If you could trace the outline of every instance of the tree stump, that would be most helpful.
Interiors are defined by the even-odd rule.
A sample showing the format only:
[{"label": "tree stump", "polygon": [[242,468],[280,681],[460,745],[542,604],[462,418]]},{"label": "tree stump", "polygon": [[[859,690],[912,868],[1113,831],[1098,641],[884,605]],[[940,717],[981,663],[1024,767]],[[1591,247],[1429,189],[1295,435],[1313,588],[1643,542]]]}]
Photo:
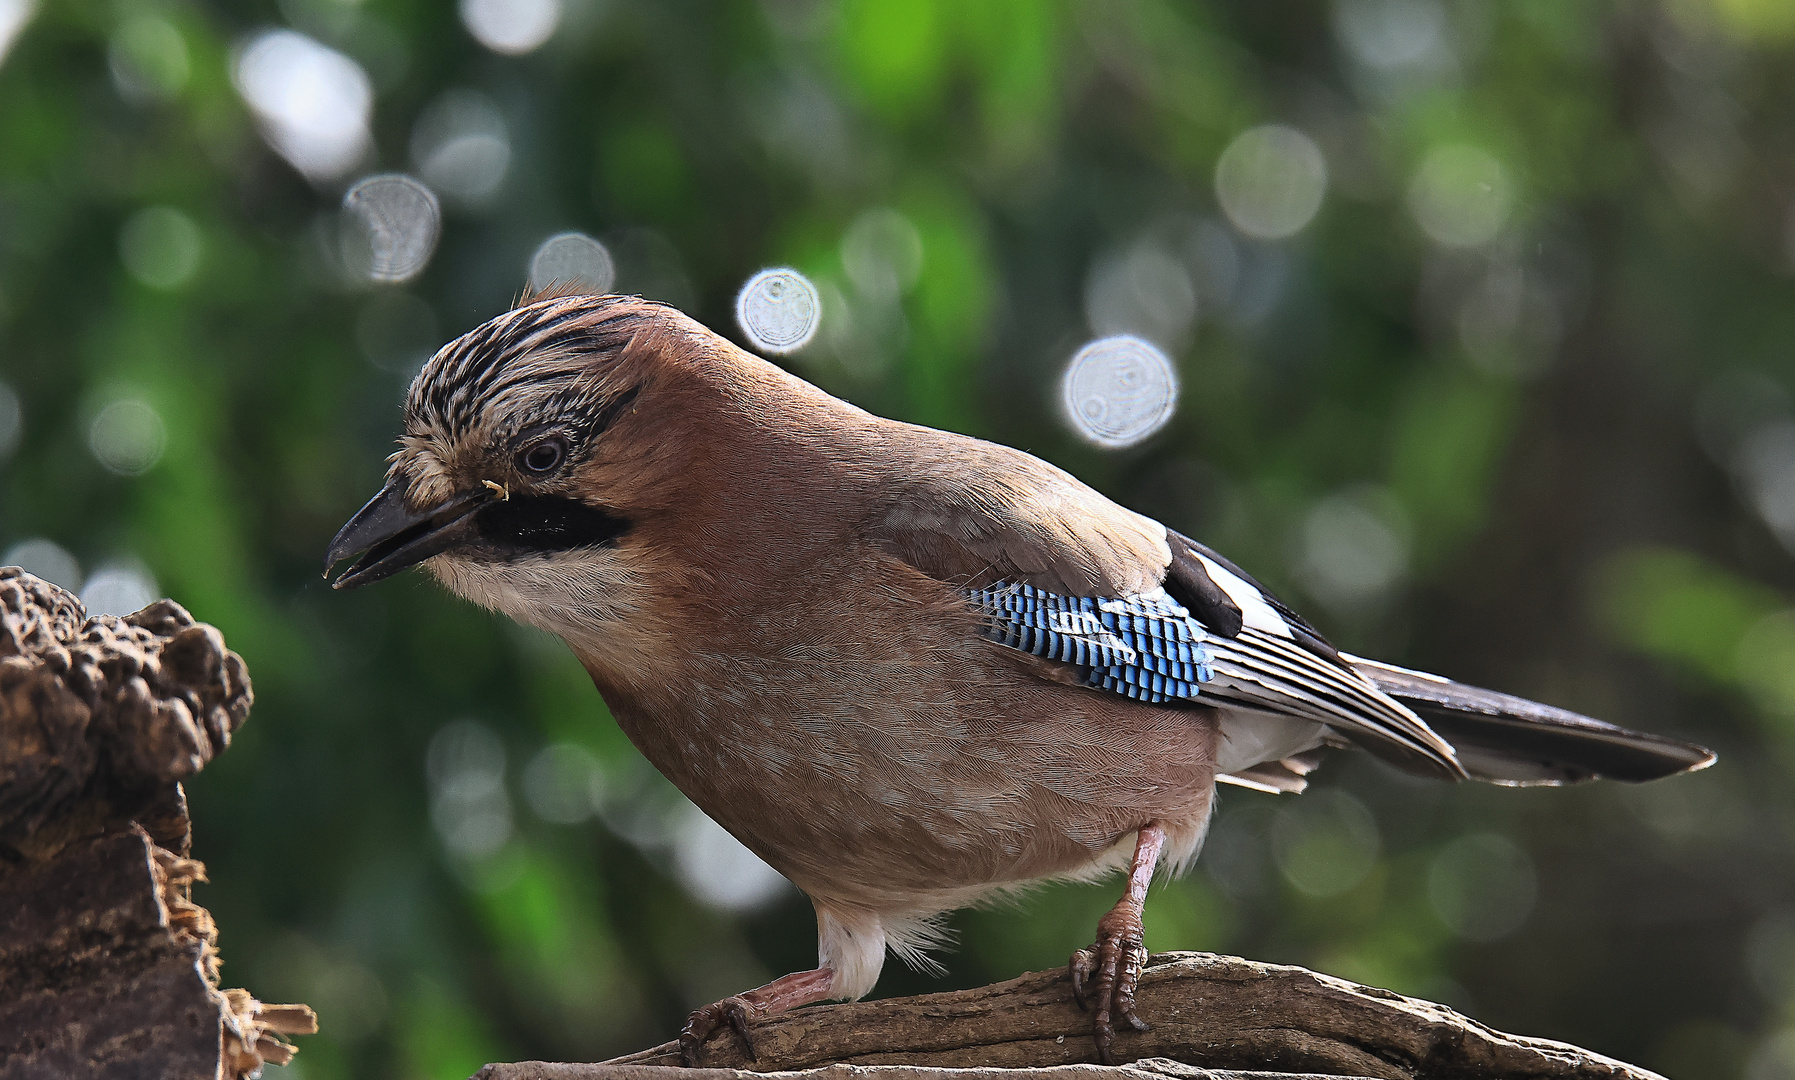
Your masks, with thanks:
[{"label": "tree stump", "polygon": [[243,989],[219,989],[216,927],[209,913],[191,901],[191,885],[206,873],[191,855],[191,831],[180,783],[225,749],[254,700],[246,670],[215,629],[196,622],[173,601],[162,600],[128,617],[89,617],[74,596],[13,566],[0,572],[0,1080],[29,1077],[239,1078],[293,1057],[286,1035],[314,1033],[316,1018],[306,1005],[264,1005]]}]

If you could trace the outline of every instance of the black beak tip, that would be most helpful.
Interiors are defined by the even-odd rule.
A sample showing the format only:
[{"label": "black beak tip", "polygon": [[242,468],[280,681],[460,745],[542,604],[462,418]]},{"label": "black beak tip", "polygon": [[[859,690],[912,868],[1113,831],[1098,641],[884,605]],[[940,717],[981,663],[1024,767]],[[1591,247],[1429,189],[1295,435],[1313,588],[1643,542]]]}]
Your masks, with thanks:
[{"label": "black beak tip", "polygon": [[424,510],[412,511],[406,507],[402,486],[390,481],[386,487],[357,512],[334,538],[325,554],[324,576],[328,579],[334,566],[357,553],[363,556],[330,584],[333,591],[351,589],[383,579],[408,566],[415,565],[444,550],[466,536],[469,526],[463,522],[491,497],[485,489],[460,493]]}]

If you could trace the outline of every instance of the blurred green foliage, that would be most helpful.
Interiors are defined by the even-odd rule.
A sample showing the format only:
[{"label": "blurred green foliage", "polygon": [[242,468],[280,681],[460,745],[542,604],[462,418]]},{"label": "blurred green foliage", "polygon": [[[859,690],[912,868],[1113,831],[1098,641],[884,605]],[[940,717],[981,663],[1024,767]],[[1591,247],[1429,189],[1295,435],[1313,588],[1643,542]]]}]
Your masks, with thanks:
[{"label": "blurred green foliage", "polygon": [[[222,631],[251,666],[259,704],[231,751],[190,786],[230,981],[322,1014],[289,1075],[456,1077],[491,1059],[607,1057],[670,1037],[688,1009],[813,961],[809,909],[789,890],[744,910],[704,892],[708,835],[635,756],[564,649],[451,599],[419,574],[338,596],[317,578],[327,539],[378,483],[409,374],[429,350],[508,307],[544,237],[575,228],[609,244],[621,291],[644,291],[731,335],[734,291],[762,266],[795,265],[821,288],[824,325],[791,367],[866,408],[1028,447],[1237,558],[1350,648],[1716,746],[1716,769],[1647,787],[1517,791],[1418,784],[1366,760],[1335,759],[1301,800],[1228,790],[1198,869],[1149,900],[1149,946],[1237,951],[1445,1000],[1498,1027],[1577,1042],[1675,1075],[1795,1077],[1795,410],[1795,260],[1795,9],[1784,0],[1173,2],[790,0],[724,4],[536,0],[497,9],[559,13],[552,37],[517,56],[484,48],[444,4],[379,0],[5,0],[0,18],[28,14],[0,69],[0,550],[102,601],[154,584]],[[475,92],[502,121],[501,181],[446,203],[441,240],[423,275],[401,286],[351,280],[340,244],[343,190],[369,172],[439,170],[419,122],[451,90]],[[309,180],[275,152],[232,74],[251,40],[283,26],[353,59],[373,96],[368,143],[354,162]],[[1081,443],[1056,410],[1058,371],[1082,341],[1117,328],[1139,331],[1173,352],[1184,390],[1168,429],[1134,449],[1110,453]],[[1045,888],[1013,908],[959,914],[945,979],[888,967],[880,994],[969,985],[1064,962],[1114,897],[1107,886]],[[1303,131],[1327,166],[1320,212],[1278,238],[1281,181],[1217,196],[1217,157],[1244,131],[1268,123]],[[921,254],[881,287],[845,240],[872,211]]]}]

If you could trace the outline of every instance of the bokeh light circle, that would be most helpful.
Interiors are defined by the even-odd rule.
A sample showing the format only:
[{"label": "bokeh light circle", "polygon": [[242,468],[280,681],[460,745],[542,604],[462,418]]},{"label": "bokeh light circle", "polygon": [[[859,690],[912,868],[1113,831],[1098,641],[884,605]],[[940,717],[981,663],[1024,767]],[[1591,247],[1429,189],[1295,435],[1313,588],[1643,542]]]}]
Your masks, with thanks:
[{"label": "bokeh light circle", "polygon": [[1245,235],[1268,241],[1289,237],[1308,225],[1318,211],[1327,187],[1327,168],[1321,150],[1307,134],[1284,125],[1264,125],[1242,132],[1223,151],[1216,164],[1215,184],[1218,201],[1231,223]]},{"label": "bokeh light circle", "polygon": [[584,233],[569,231],[550,236],[536,250],[531,259],[528,279],[533,290],[542,290],[554,284],[597,294],[609,293],[616,281],[614,258],[604,244]]},{"label": "bokeh light circle", "polygon": [[203,234],[196,223],[187,215],[172,207],[154,206],[141,210],[128,219],[121,231],[119,242],[120,258],[129,273],[142,284],[161,291],[176,291],[190,282],[200,266],[204,250]]},{"label": "bokeh light circle", "polygon": [[1166,425],[1175,410],[1179,384],[1171,362],[1164,352],[1147,341],[1128,334],[1091,341],[1075,353],[1062,378],[1062,401],[1067,419],[1076,431],[1094,444],[1109,448],[1126,448],[1146,439]]},{"label": "bokeh light circle", "polygon": [[1477,147],[1459,143],[1437,147],[1428,153],[1411,182],[1408,192],[1409,208],[1423,231],[1435,242],[1452,247],[1480,247],[1500,235],[1512,209],[1513,186],[1506,168],[1498,158]]},{"label": "bokeh light circle", "polygon": [[458,88],[445,91],[422,112],[414,126],[409,147],[417,175],[447,203],[471,209],[483,209],[499,193],[510,170],[513,154],[508,126],[497,104],[487,95],[474,89]]},{"label": "bokeh light circle", "polygon": [[88,432],[89,449],[104,468],[118,475],[133,476],[146,472],[160,460],[166,445],[166,429],[158,412],[146,402],[135,399],[121,399],[106,405],[95,415]]},{"label": "bokeh light circle", "polygon": [[695,806],[691,806],[677,826],[674,838],[674,867],[676,874],[691,896],[708,907],[725,911],[750,912],[763,908],[789,894],[790,887],[786,879]]},{"label": "bokeh light circle", "polygon": [[385,283],[403,282],[419,274],[432,256],[441,230],[441,207],[434,193],[425,184],[405,174],[380,174],[361,179],[346,192],[342,208],[354,227],[351,240],[358,242],[348,258],[355,269],[370,280]]},{"label": "bokeh light circle", "polygon": [[775,268],[762,271],[749,279],[737,297],[736,310],[738,324],[755,348],[765,353],[782,354],[794,352],[809,342],[816,332],[820,319],[821,303],[816,288],[805,276],[790,268]]},{"label": "bokeh light circle", "polygon": [[158,599],[159,587],[154,577],[140,564],[133,562],[120,562],[101,566],[89,577],[80,590],[80,599],[90,615],[110,614],[122,616],[137,612]]},{"label": "bokeh light circle", "polygon": [[1537,902],[1538,878],[1529,854],[1504,836],[1488,833],[1476,833],[1456,839],[1437,854],[1428,871],[1427,893],[1436,916],[1459,936],[1477,942],[1492,942],[1513,934],[1525,923]]},{"label": "bokeh light circle", "polygon": [[19,566],[26,572],[69,590],[76,590],[82,582],[82,571],[76,558],[62,546],[47,538],[33,537],[14,544],[0,556],[0,566]]},{"label": "bokeh light circle", "polygon": [[288,30],[267,30],[258,34],[240,49],[233,67],[233,79],[242,97],[257,115],[269,144],[308,178],[318,183],[346,174],[371,149],[372,83],[366,71],[354,60],[302,34]]},{"label": "bokeh light circle", "polygon": [[459,12],[465,27],[481,44],[495,52],[508,55],[519,55],[531,52],[546,42],[558,27],[562,13],[561,0],[460,0]]}]

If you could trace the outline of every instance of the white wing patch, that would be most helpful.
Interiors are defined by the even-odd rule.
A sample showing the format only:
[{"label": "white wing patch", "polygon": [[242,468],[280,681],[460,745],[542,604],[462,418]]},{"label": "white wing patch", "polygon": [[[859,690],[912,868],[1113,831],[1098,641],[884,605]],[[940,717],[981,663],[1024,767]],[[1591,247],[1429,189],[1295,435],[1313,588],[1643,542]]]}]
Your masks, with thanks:
[{"label": "white wing patch", "polygon": [[1191,554],[1200,560],[1209,576],[1233,601],[1241,609],[1244,627],[1286,638],[1294,638],[1291,627],[1264,598],[1263,594],[1251,583],[1199,552],[1192,550]]}]

